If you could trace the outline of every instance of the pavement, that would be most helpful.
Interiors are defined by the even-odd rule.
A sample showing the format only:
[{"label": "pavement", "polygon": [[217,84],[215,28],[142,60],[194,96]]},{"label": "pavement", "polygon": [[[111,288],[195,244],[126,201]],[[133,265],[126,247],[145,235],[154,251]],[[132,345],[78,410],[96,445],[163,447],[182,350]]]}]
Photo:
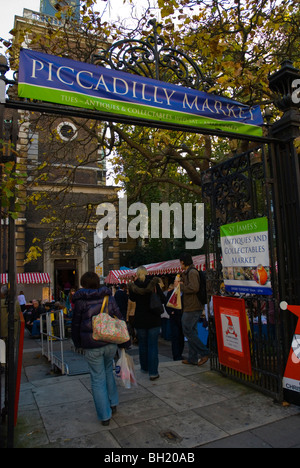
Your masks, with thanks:
[{"label": "pavement", "polygon": [[[108,427],[102,425],[97,419],[91,392],[90,376],[86,373],[75,375],[63,375],[54,371],[46,358],[42,356],[40,340],[34,340],[25,335],[21,386],[17,425],[15,429],[15,448],[102,448],[109,454],[121,453],[116,449],[123,449],[122,454],[139,449],[172,451],[194,450],[200,448],[300,448],[300,406],[276,404],[271,398],[222,376],[216,372],[210,370],[209,362],[202,367],[190,366],[172,360],[170,342],[160,339],[159,346],[160,376],[158,380],[151,382],[148,376],[140,372],[138,362],[138,347],[133,347],[129,352],[134,359],[138,384],[136,388],[125,389],[118,380],[120,404]],[[64,343],[66,349],[71,349],[72,344],[70,340]]]}]

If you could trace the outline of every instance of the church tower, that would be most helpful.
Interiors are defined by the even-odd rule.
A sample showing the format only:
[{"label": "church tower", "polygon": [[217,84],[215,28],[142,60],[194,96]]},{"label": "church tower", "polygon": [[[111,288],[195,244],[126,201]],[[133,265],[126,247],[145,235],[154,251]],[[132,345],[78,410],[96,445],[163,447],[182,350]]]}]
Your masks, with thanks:
[{"label": "church tower", "polygon": [[40,7],[40,12],[48,16],[55,16],[55,15],[61,8],[65,6],[69,6],[73,9],[74,20],[75,18],[78,22],[80,19],[80,0],[41,0]]},{"label": "church tower", "polygon": [[[17,220],[17,253],[16,264],[18,273],[44,272],[50,274],[53,296],[58,299],[65,283],[70,283],[72,287],[79,288],[81,275],[87,271],[95,271],[104,280],[110,270],[118,270],[120,266],[120,246],[119,239],[99,239],[96,232],[98,218],[95,210],[99,204],[117,199],[117,191],[115,186],[107,185],[105,153],[101,145],[103,129],[103,124],[94,119],[88,120],[80,115],[69,117],[57,108],[57,114],[21,111],[19,132],[18,149],[27,177],[24,187],[24,207],[21,218]],[[68,22],[65,28],[64,18],[56,18],[55,14],[66,6],[73,7],[74,21],[80,20],[79,0],[40,0],[40,12],[24,9],[23,17],[15,16],[16,48],[12,50],[12,64],[17,68],[18,39],[23,40],[23,47],[32,48],[31,40],[34,35],[46,36],[49,28],[61,28],[62,36],[69,33],[69,44],[72,40],[72,25]],[[33,240],[39,243],[40,255],[28,262],[26,256],[33,244]],[[84,46],[85,37],[80,35],[80,30],[75,26],[74,44],[78,41]],[[36,196],[40,202],[41,195],[48,208],[37,209]],[[70,53],[78,60],[77,51],[71,48]],[[95,43],[99,42],[99,48],[103,47],[103,41],[95,37]],[[121,249],[126,253],[127,246],[124,242]],[[47,168],[45,176],[39,172]],[[42,222],[46,215],[50,222]],[[54,218],[49,213],[55,210]],[[39,49],[36,42],[33,49]]]}]

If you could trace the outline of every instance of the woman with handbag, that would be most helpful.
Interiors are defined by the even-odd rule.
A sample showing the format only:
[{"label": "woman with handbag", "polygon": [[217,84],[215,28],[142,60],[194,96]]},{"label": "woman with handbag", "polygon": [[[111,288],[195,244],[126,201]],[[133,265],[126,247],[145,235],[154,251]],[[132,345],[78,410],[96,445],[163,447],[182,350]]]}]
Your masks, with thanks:
[{"label": "woman with handbag", "polygon": [[[90,368],[92,392],[97,413],[99,420],[101,420],[103,425],[109,425],[110,420],[119,403],[118,393],[113,372],[113,360],[117,351],[117,345],[107,342],[93,339],[93,317],[98,316],[102,309],[103,303],[107,301],[106,297],[108,297],[107,307],[109,316],[124,320],[121,314],[109,288],[105,287],[100,287],[100,281],[98,275],[93,272],[87,272],[81,278],[81,283],[82,289],[78,290],[73,297],[74,307],[72,322],[72,339],[76,348],[83,348]],[[127,347],[129,343],[125,343],[119,347]]]},{"label": "woman with handbag", "polygon": [[139,357],[142,372],[149,373],[150,380],[154,381],[159,378],[158,367],[159,363],[158,354],[158,338],[161,328],[161,315],[163,312],[162,304],[167,301],[159,286],[159,278],[154,278],[151,280],[147,278],[147,270],[144,266],[137,269],[137,280],[133,283],[129,284],[129,299],[136,303],[134,326],[137,331],[139,350]]}]

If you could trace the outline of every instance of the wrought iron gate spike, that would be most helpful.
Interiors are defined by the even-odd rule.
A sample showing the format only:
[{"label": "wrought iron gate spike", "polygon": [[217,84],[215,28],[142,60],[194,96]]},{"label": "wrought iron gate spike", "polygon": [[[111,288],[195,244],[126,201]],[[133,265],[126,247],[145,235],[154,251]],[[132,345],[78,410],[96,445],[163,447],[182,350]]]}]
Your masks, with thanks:
[{"label": "wrought iron gate spike", "polygon": [[[213,84],[210,78],[205,77],[197,63],[183,51],[174,47],[166,45],[165,40],[158,32],[158,27],[161,26],[154,18],[148,22],[148,26],[153,26],[153,34],[145,38],[125,39],[118,41],[105,50],[101,50],[101,52],[92,56],[91,64],[106,66],[107,65],[112,69],[120,70],[125,72],[132,73],[161,81],[165,81],[199,90],[207,91]],[[165,79],[167,75],[169,79]]]}]

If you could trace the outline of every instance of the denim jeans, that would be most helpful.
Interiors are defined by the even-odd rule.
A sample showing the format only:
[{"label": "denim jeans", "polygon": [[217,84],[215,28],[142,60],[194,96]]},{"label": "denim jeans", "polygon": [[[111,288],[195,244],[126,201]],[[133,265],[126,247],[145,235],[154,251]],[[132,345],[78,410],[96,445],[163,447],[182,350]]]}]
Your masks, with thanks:
[{"label": "denim jeans", "polygon": [[113,360],[117,351],[117,345],[113,344],[109,344],[100,348],[86,349],[85,357],[86,357],[89,367],[91,376],[91,385],[94,402],[99,420],[104,421],[109,420],[112,415],[111,407],[116,406],[119,404],[118,392],[113,372]]},{"label": "denim jeans", "polygon": [[209,355],[209,351],[207,347],[203,344],[201,340],[199,339],[198,334],[197,324],[202,314],[202,311],[197,311],[193,312],[184,312],[182,318],[182,325],[184,334],[188,340],[189,354],[188,361],[194,364],[198,364],[198,357],[203,358]]},{"label": "denim jeans", "polygon": [[40,334],[40,320],[35,320],[33,323],[32,328],[31,335],[34,336],[39,336]]},{"label": "denim jeans", "polygon": [[138,340],[139,346],[139,354],[141,369],[144,372],[149,372],[149,376],[153,377],[158,375],[158,366],[159,362],[158,357],[158,338],[160,331],[160,327],[154,327],[156,328],[144,329],[137,329]]}]

